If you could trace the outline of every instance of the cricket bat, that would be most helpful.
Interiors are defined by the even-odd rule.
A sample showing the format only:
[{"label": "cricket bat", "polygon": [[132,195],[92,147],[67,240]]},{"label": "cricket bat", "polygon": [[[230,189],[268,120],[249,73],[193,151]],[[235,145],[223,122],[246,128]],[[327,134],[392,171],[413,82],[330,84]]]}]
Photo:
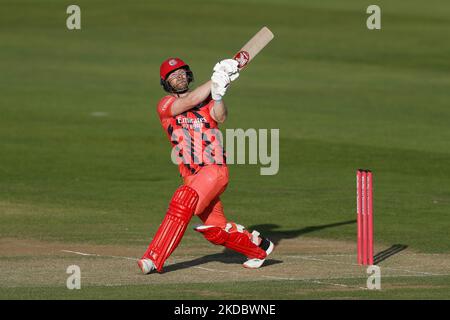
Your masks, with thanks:
[{"label": "cricket bat", "polygon": [[268,28],[264,26],[237,52],[233,58],[235,60],[239,63],[238,67],[240,71],[241,70],[248,65],[249,62],[253,60],[258,53],[274,38],[274,34]]},{"label": "cricket bat", "polygon": [[[253,60],[258,53],[274,38],[274,34],[266,27],[264,26],[234,55],[233,59],[237,61],[239,70],[240,71],[247,66],[249,62]],[[218,85],[213,82],[212,85],[216,87]]]}]

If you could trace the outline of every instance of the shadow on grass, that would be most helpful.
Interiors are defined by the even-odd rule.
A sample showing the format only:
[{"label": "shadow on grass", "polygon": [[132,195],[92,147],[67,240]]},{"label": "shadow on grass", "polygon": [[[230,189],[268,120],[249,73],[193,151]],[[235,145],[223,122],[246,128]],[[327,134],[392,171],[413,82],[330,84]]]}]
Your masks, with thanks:
[{"label": "shadow on grass", "polygon": [[[274,224],[262,224],[251,226],[247,229],[251,231],[256,230],[269,239],[277,246],[282,239],[293,239],[303,235],[325,229],[356,223],[356,220],[349,220],[347,221],[322,225],[305,227],[300,229],[283,231],[277,231],[281,226]],[[175,263],[164,268],[165,273],[187,268],[190,268],[211,262],[220,262],[226,264],[242,264],[246,259],[243,255],[225,248],[222,252],[208,255],[184,262]],[[284,261],[273,259],[267,259],[264,263],[263,267],[264,267],[281,263]]]},{"label": "shadow on grass", "polygon": [[[238,253],[226,249],[220,253],[211,254],[188,261],[183,262],[175,263],[164,268],[164,273],[180,270],[182,269],[195,267],[204,264],[211,262],[220,262],[226,264],[241,264],[246,261],[245,257]],[[267,259],[264,263],[264,267],[275,264],[282,263],[282,261],[273,259]]]},{"label": "shadow on grass", "polygon": [[250,226],[248,229],[251,230],[256,230],[260,232],[263,236],[269,238],[276,246],[282,239],[293,239],[298,237],[302,235],[318,231],[329,228],[332,228],[341,226],[356,223],[356,220],[350,220],[334,223],[314,226],[310,226],[296,230],[276,231],[281,227],[275,224],[262,224]]},{"label": "shadow on grass", "polygon": [[378,253],[374,256],[374,261],[372,262],[376,265],[394,255],[408,248],[408,246],[407,245],[399,244],[394,244],[389,248]]}]

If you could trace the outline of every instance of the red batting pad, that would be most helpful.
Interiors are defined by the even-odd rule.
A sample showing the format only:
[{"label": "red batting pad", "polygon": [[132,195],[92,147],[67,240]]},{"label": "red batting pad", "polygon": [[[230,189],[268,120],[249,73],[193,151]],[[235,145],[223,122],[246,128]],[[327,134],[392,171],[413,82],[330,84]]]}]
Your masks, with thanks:
[{"label": "red batting pad", "polygon": [[161,272],[165,261],[177,247],[181,240],[186,230],[187,226],[193,215],[199,198],[195,190],[187,186],[182,186],[177,189],[170,203],[165,217],[152,241],[143,257],[151,259],[154,263],[158,271]]},{"label": "red batting pad", "polygon": [[228,232],[220,227],[212,226],[199,226],[195,230],[203,234],[206,239],[214,244],[218,245],[222,245],[230,249],[243,254],[250,259],[265,259],[267,255],[265,250],[253,243],[247,234],[239,231],[234,231]]}]

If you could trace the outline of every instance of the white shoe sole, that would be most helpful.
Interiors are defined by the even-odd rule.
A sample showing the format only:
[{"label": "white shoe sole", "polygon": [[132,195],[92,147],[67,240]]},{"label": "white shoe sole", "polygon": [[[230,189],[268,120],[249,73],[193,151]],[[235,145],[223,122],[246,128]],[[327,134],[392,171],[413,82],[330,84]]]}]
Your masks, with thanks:
[{"label": "white shoe sole", "polygon": [[[265,261],[265,259],[250,259],[243,263],[243,267],[245,268],[252,269],[257,269],[261,267]],[[271,254],[274,248],[274,246],[273,242],[270,242],[269,248],[266,250],[266,254],[267,254],[266,258]]]},{"label": "white shoe sole", "polygon": [[155,267],[153,263],[150,259],[140,259],[138,262],[138,266],[139,266],[141,270],[144,274],[148,274],[155,269]]}]

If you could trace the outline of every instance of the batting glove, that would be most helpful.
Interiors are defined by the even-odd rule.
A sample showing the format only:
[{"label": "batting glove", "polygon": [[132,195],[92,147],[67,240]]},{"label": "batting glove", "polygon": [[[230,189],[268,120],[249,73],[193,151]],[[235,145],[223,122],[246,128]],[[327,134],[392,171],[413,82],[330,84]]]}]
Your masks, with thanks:
[{"label": "batting glove", "polygon": [[227,88],[230,83],[230,77],[225,72],[221,71],[215,71],[212,76],[211,79],[212,80],[211,87],[211,95],[214,101],[215,100],[221,100],[222,98],[225,94],[227,90]]},{"label": "batting glove", "polygon": [[236,80],[239,76],[239,70],[238,66],[239,64],[236,60],[232,59],[226,59],[219,62],[215,65],[213,70],[216,71],[220,71],[224,72],[229,75],[230,81],[232,81]]}]

